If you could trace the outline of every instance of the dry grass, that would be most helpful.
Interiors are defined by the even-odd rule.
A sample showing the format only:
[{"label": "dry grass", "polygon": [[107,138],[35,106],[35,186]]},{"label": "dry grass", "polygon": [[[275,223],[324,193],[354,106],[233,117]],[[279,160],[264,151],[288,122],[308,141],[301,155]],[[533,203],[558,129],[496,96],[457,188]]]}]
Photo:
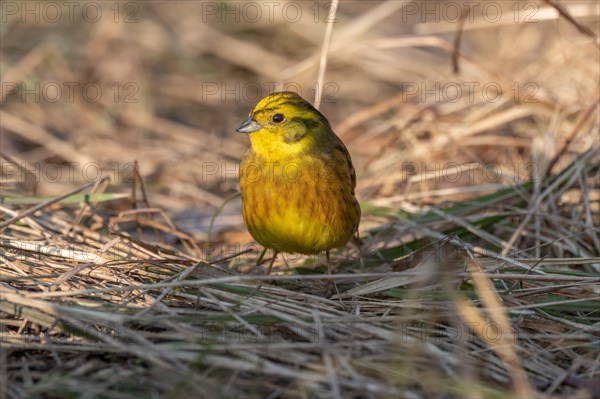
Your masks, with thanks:
[{"label": "dry grass", "polygon": [[[248,8],[239,21],[212,2],[119,3],[119,14],[102,2],[104,17],[94,24],[80,17],[52,22],[24,18],[3,3],[0,122],[2,169],[0,216],[0,395],[7,398],[270,397],[396,397],[419,398],[567,397],[600,398],[600,185],[598,33],[599,5],[592,1],[562,2],[478,2],[463,23],[453,22],[446,2],[340,2],[326,59],[321,55],[328,3],[277,3],[272,22],[265,7],[262,19],[251,21]],[[334,253],[336,274],[327,276],[323,258],[288,256],[278,262],[273,277],[262,276],[264,265],[256,266],[259,249],[243,229],[238,197],[227,203],[208,230],[217,209],[237,192],[236,166],[247,146],[246,138],[232,132],[259,94],[268,94],[269,82],[286,83],[312,101],[320,64],[327,60],[321,108],[349,148],[357,168],[363,215],[360,251],[354,243]],[[64,82],[101,86],[103,93],[96,102],[77,89],[69,100]],[[299,5],[304,16],[296,22],[280,12],[285,4]],[[503,18],[492,22],[482,7],[501,6]],[[335,280],[337,294],[325,299],[326,280]],[[58,102],[49,91],[58,81],[64,90]],[[136,21],[124,23],[131,10]]]}]

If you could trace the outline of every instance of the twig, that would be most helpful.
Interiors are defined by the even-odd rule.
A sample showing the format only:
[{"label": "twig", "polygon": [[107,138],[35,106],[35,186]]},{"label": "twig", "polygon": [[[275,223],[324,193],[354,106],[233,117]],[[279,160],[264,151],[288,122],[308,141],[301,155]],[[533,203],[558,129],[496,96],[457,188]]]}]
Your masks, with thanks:
[{"label": "twig", "polygon": [[586,109],[584,113],[580,114],[576,121],[575,125],[572,130],[567,137],[564,143],[559,151],[555,155],[551,160],[547,168],[547,173],[550,174],[553,168],[558,161],[566,152],[570,144],[574,139],[580,131],[583,125],[589,118],[600,102],[600,93],[590,106]]},{"label": "twig", "polygon": [[329,18],[327,22],[326,30],[321,53],[315,98],[314,107],[319,110],[321,101],[324,78],[327,65],[327,58],[334,24],[336,20],[337,10],[339,5],[338,0],[331,0],[330,7]]},{"label": "twig", "polygon": [[[24,211],[4,222],[0,226],[0,231],[1,231],[10,225],[36,212],[54,204],[59,202],[64,199],[70,196],[78,193],[85,190],[90,187],[94,186],[97,182],[92,182],[82,187],[69,192],[63,195],[46,202],[33,207]],[[100,180],[103,181],[108,178],[104,177]]]},{"label": "twig", "polygon": [[542,0],[551,6],[556,9],[560,16],[561,16],[567,20],[573,25],[575,26],[577,30],[595,40],[597,45],[599,43],[599,39],[593,31],[587,26],[583,25],[579,22],[573,17],[565,6],[554,0]]}]

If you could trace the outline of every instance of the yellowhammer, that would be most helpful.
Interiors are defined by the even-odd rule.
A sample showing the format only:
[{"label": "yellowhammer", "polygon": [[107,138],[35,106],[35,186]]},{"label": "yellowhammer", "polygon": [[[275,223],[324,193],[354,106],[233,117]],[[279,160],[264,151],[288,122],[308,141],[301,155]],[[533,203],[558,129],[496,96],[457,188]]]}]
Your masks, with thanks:
[{"label": "yellowhammer", "polygon": [[313,254],[326,251],[329,265],[329,250],[346,244],[358,228],[361,211],[355,196],[356,177],[350,156],[345,146],[332,130],[326,118],[308,102],[294,92],[275,92],[260,101],[236,130],[249,135],[251,146],[241,162],[239,174],[244,220],[250,233],[259,244],[275,251],[267,272],[269,274],[278,252]]}]

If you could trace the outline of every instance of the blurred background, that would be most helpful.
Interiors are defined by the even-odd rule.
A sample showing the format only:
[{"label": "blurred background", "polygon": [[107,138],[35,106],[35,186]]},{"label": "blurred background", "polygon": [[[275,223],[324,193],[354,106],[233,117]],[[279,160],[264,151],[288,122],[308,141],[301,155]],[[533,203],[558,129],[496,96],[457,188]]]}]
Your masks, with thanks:
[{"label": "blurred background", "polygon": [[[599,54],[599,1],[341,1],[333,14],[328,1],[247,1],[0,1],[0,398],[268,397],[284,398],[483,398],[598,398],[600,237]],[[357,173],[357,193],[362,209],[360,252],[353,243],[333,252],[334,276],[328,276],[324,263],[304,256],[293,268],[283,255],[275,262],[273,280],[256,290],[257,274],[265,274],[267,265],[257,265],[258,246],[244,252],[238,244],[253,243],[242,221],[237,172],[240,160],[249,146],[248,137],[233,131],[262,97],[279,90],[294,90],[311,102],[322,99],[320,108],[351,153]],[[324,79],[317,79],[327,25],[333,27]],[[213,233],[209,238],[210,221],[222,205]],[[70,196],[63,203],[47,204],[58,196]],[[329,299],[333,278],[338,294]],[[79,189],[88,196],[68,194]]]},{"label": "blurred background", "polygon": [[[321,109],[352,154],[358,177],[357,194],[364,207],[363,231],[383,221],[368,210],[381,205],[410,212],[508,187],[542,173],[573,130],[577,115],[592,106],[598,95],[598,1],[571,1],[563,6],[572,20],[561,15],[550,1],[511,2],[501,1],[465,2],[342,1],[334,15],[325,1],[227,2],[194,1],[176,2],[6,2],[2,3],[1,45],[2,107],[0,114],[3,192],[7,195],[38,195],[57,196],[107,175],[111,183],[99,185],[98,191],[130,193],[136,160],[147,192],[147,205],[164,209],[180,228],[205,241],[211,215],[238,189],[237,174],[238,163],[249,145],[247,137],[233,131],[260,98],[277,90],[294,90],[313,103],[319,87],[317,76],[326,23],[332,19],[333,33],[321,95]],[[249,239],[242,224],[240,198],[228,203],[215,223],[221,239]],[[593,114],[582,134],[577,134],[560,163],[565,164],[597,142],[598,118]]]}]

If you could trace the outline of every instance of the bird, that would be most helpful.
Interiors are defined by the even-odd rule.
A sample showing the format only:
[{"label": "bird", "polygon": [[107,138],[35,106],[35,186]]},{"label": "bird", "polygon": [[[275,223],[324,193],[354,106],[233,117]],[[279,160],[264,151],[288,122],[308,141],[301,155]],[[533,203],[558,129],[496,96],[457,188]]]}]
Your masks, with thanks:
[{"label": "bird", "polygon": [[297,93],[289,91],[274,92],[260,100],[235,131],[249,135],[250,147],[243,157],[239,169],[239,181],[242,200],[243,219],[251,236],[262,246],[275,251],[266,274],[270,274],[277,255],[282,252],[312,255],[326,251],[328,270],[331,275],[330,250],[344,246],[358,230],[362,211],[355,195],[356,175],[349,152],[341,140],[334,132],[325,116]]}]

